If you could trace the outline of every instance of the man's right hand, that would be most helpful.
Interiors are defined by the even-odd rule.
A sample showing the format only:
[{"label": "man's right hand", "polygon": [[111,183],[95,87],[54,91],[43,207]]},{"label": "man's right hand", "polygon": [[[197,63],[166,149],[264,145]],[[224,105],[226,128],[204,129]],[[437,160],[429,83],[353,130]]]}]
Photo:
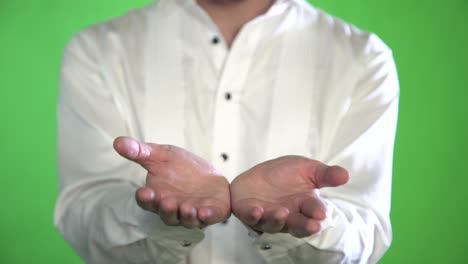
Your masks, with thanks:
[{"label": "man's right hand", "polygon": [[225,177],[219,174],[211,164],[199,157],[181,148],[174,146],[149,143],[143,143],[128,137],[117,137],[114,142],[114,149],[122,156],[141,165],[148,171],[145,186],[140,188],[136,191],[136,201],[141,208],[158,214],[164,223],[168,225],[179,225],[189,228],[200,228],[223,221],[229,217],[231,212],[229,184]]}]

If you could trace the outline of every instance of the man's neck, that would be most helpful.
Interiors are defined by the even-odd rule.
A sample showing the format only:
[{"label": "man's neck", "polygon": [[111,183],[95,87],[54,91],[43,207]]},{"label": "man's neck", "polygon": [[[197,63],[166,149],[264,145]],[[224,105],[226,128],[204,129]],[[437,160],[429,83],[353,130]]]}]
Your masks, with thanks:
[{"label": "man's neck", "polygon": [[229,48],[231,46],[236,36],[240,30],[246,23],[259,16],[265,13],[270,7],[273,4],[274,0],[197,0],[198,5],[205,10],[216,25],[223,36],[223,37]]}]

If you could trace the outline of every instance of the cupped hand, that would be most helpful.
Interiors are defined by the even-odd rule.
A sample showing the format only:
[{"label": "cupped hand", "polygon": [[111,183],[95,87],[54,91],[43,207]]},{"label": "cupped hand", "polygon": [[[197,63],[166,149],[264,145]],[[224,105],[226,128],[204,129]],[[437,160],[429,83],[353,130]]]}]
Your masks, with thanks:
[{"label": "cupped hand", "polygon": [[225,177],[219,174],[210,163],[183,149],[175,146],[150,143],[143,143],[128,137],[117,137],[114,142],[114,149],[122,156],[143,166],[148,172],[145,186],[138,189],[135,195],[138,205],[143,209],[157,213],[166,225],[180,225],[190,228],[201,228],[211,224],[223,221],[228,218],[231,212],[229,188],[229,184]]},{"label": "cupped hand", "polygon": [[297,237],[306,237],[321,230],[321,222],[326,216],[326,209],[320,200],[318,189],[324,187],[335,187],[345,184],[349,178],[349,174],[344,168],[337,166],[328,166],[318,161],[299,156],[286,156],[264,162],[239,175],[230,185],[232,212],[245,224],[260,232],[274,233],[285,232]]}]

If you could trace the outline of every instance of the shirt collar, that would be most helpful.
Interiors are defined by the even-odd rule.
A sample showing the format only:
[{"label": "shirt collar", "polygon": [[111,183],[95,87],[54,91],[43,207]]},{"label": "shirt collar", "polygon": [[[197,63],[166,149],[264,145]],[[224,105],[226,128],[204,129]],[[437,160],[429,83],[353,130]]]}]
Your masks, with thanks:
[{"label": "shirt collar", "polygon": [[[168,5],[173,5],[179,8],[183,8],[195,18],[202,22],[204,24],[209,27],[214,27],[214,24],[204,10],[197,4],[196,0],[160,0],[158,1]],[[283,12],[295,2],[304,2],[304,0],[274,0],[274,2],[267,12],[254,19],[255,20],[261,19],[262,20],[282,14]]]}]

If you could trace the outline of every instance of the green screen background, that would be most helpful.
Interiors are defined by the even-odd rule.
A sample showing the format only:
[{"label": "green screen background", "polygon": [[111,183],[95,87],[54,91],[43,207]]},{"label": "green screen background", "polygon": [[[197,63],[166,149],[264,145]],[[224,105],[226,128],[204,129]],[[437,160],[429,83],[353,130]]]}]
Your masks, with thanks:
[{"label": "green screen background", "polygon": [[[394,51],[401,83],[401,104],[395,154],[392,204],[393,244],[380,263],[468,263],[467,248],[468,170],[466,159],[468,148],[468,0],[422,1],[395,0],[391,1],[367,0],[312,0],[315,5],[360,27],[377,33]],[[112,0],[83,0],[77,1],[43,0],[0,0],[0,140],[0,191],[1,195],[0,224],[0,263],[80,263],[79,259],[52,226],[52,213],[57,191],[55,164],[55,103],[57,91],[57,76],[63,47],[72,34],[86,26],[123,13],[130,8],[144,5],[151,0],[116,1]]]}]

